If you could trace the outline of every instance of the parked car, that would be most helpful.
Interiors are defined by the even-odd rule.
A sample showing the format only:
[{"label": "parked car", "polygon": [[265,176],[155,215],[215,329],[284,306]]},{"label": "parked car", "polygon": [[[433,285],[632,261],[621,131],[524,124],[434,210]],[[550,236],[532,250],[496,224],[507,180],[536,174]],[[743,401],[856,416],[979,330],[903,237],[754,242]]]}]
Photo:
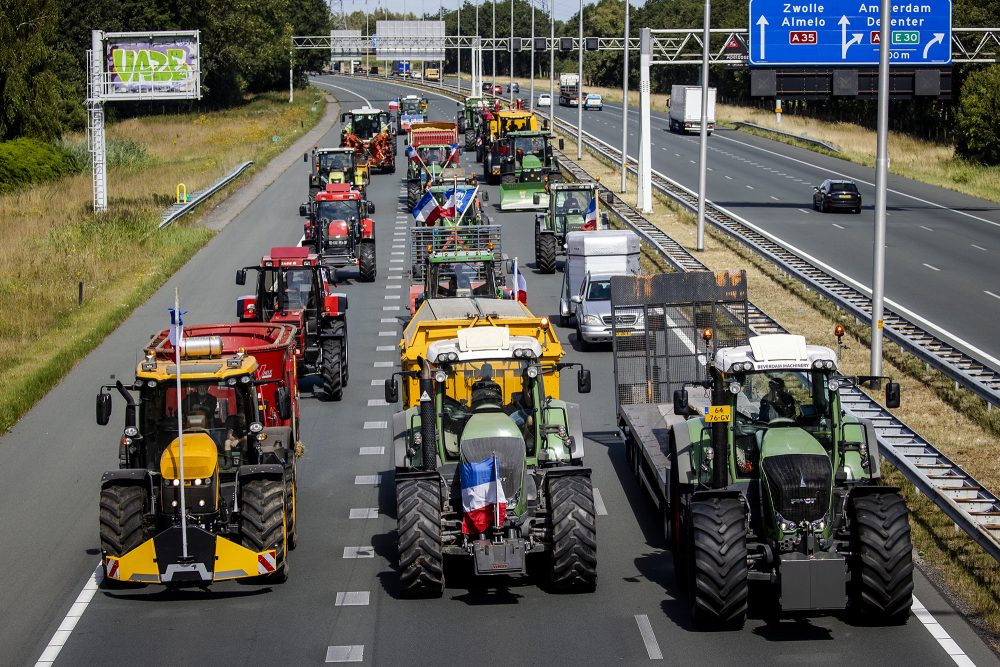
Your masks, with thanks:
[{"label": "parked car", "polygon": [[483,83],[481,87],[482,92],[485,93],[489,94],[491,90],[491,84],[487,82],[488,83]]},{"label": "parked car", "polygon": [[814,186],[813,203],[813,209],[825,212],[837,209],[845,209],[850,210],[857,214],[861,213],[862,203],[862,197],[855,182],[848,180],[841,180],[827,179],[819,186]]},{"label": "parked car", "polygon": [[603,100],[601,95],[597,94],[586,94],[584,104],[584,109],[592,109],[603,110]]}]

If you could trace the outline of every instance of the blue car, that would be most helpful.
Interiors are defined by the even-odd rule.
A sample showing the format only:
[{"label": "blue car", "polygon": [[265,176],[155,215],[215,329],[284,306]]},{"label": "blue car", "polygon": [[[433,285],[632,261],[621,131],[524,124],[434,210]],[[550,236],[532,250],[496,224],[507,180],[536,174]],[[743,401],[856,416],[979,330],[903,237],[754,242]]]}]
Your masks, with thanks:
[{"label": "blue car", "polygon": [[590,109],[603,110],[603,100],[601,95],[597,94],[587,94],[584,103],[584,109]]}]

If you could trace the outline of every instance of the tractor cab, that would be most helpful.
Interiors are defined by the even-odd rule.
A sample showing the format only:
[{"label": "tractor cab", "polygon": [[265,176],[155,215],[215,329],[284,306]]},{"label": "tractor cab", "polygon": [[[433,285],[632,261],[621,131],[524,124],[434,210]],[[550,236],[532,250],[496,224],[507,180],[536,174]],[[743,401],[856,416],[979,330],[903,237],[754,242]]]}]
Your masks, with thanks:
[{"label": "tractor cab", "polygon": [[[544,194],[545,183],[561,180],[562,175],[553,153],[552,136],[550,132],[528,131],[515,131],[507,134],[499,143],[501,195],[501,210],[535,209],[545,207],[541,200],[535,203],[535,194]],[[559,144],[562,149],[563,143],[561,138]]]},{"label": "tractor cab", "polygon": [[369,141],[378,135],[387,132],[391,122],[389,113],[370,107],[365,107],[346,112],[341,115],[341,121],[344,127],[342,131],[343,134],[352,134],[363,141]]},{"label": "tractor cab", "polygon": [[341,147],[355,151],[358,164],[381,169],[383,173],[395,173],[396,142],[391,117],[388,112],[370,107],[364,107],[340,114],[343,127],[341,134]]},{"label": "tractor cab", "polygon": [[431,252],[427,257],[423,284],[411,285],[410,302],[410,315],[414,314],[423,302],[428,299],[461,298],[498,299],[511,299],[511,290],[507,287],[502,265],[492,249],[480,251],[465,250],[457,251]]},{"label": "tractor cab", "polygon": [[310,176],[310,195],[313,196],[320,190],[330,183],[348,183],[363,193],[369,181],[369,171],[367,166],[358,165],[355,151],[350,148],[340,147],[338,148],[314,148],[312,154],[312,172]]},{"label": "tractor cab", "polygon": [[336,267],[357,263],[361,243],[374,242],[373,220],[369,216],[374,213],[374,203],[363,199],[362,194],[348,185],[329,183],[322,192],[317,193],[313,201],[300,206],[300,215],[308,217],[304,227],[303,244],[311,246],[317,254],[322,256],[326,264]]}]

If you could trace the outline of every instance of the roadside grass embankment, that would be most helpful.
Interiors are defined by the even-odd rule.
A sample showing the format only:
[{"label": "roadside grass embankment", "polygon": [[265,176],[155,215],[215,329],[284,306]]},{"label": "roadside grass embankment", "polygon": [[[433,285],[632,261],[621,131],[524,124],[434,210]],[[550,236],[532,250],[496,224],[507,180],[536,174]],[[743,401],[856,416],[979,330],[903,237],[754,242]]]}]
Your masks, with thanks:
[{"label": "roadside grass embankment", "polygon": [[[1000,166],[983,166],[957,157],[953,146],[935,143],[898,132],[889,132],[890,173],[994,202],[1000,202]],[[764,131],[743,127],[741,131],[835,157],[874,169],[876,152],[876,135],[874,131],[853,123],[834,122],[785,113],[778,125],[774,113],[750,107],[720,104],[715,109],[719,127],[734,127],[735,121],[750,122],[764,127],[831,143],[841,150],[837,153],[806,142]],[[584,92],[601,94],[605,102],[620,105],[622,101],[622,89],[597,86],[585,86]],[[669,94],[653,93],[650,97],[652,110],[664,113],[668,110]],[[535,78],[535,97],[549,90],[547,79]],[[521,88],[520,96],[528,99],[530,79],[514,78]],[[629,90],[630,109],[639,109],[639,92]],[[507,90],[508,78],[498,77],[497,81]],[[558,98],[558,79],[555,86],[556,102]],[[602,113],[587,110],[587,114]],[[540,112],[548,113],[543,106]]]},{"label": "roadside grass embankment", "polygon": [[[255,96],[240,107],[215,112],[135,118],[107,126],[109,144],[121,153],[109,160],[109,207],[101,215],[92,212],[90,170],[0,195],[2,234],[0,246],[0,375],[0,433],[5,432],[75,365],[215,234],[195,224],[209,207],[198,209],[167,228],[156,230],[164,209],[174,201],[176,184],[184,182],[189,193],[206,188],[237,164],[252,159],[254,167],[224,189],[217,198],[235,190],[324,116],[325,99],[311,93],[298,95],[291,106],[280,92]],[[86,157],[85,138],[79,135],[65,138],[62,150]],[[78,304],[78,284],[83,283],[83,304]]]},{"label": "roadside grass embankment", "polygon": [[[696,224],[694,216],[657,193],[655,214],[645,216],[694,254],[712,270],[746,268],[751,300],[792,333],[804,335],[809,342],[834,347],[833,328],[838,323],[846,326],[845,349],[841,357],[841,371],[846,375],[868,373],[869,343],[866,324],[858,321],[731,238],[706,226],[706,250],[695,253]],[[988,412],[982,401],[965,391],[956,391],[951,382],[893,344],[885,343],[886,371],[902,384],[902,408],[893,411],[911,427],[991,490],[1000,489],[1000,472],[997,468],[999,420],[997,411]],[[1000,647],[1000,566],[897,471],[887,464],[884,483],[900,486],[911,512],[911,525],[915,556],[932,580],[954,593],[951,597],[965,617],[981,630],[995,650]],[[619,183],[619,169],[586,150],[581,166],[606,183]],[[642,265],[645,270],[663,269],[645,252]],[[626,202],[635,198],[635,178],[628,176]],[[575,143],[566,136],[565,154],[575,155]],[[881,402],[881,394],[872,396]]]}]

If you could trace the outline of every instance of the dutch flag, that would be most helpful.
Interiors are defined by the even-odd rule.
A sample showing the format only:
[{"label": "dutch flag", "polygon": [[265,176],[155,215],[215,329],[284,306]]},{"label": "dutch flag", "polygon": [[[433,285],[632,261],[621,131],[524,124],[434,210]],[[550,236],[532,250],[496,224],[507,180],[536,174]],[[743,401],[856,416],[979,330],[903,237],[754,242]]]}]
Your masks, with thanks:
[{"label": "dutch flag", "polygon": [[586,216],[582,229],[586,231],[598,230],[597,221],[597,198],[596,196],[591,199],[588,207],[586,211]]},{"label": "dutch flag", "polygon": [[501,525],[506,514],[506,498],[499,477],[499,458],[494,454],[484,461],[460,464],[460,473],[463,509],[464,513],[462,528],[463,534],[478,534],[483,532],[491,525]]},{"label": "dutch flag", "polygon": [[413,208],[413,216],[416,222],[431,226],[441,215],[441,209],[433,195],[430,191],[426,191]]}]

